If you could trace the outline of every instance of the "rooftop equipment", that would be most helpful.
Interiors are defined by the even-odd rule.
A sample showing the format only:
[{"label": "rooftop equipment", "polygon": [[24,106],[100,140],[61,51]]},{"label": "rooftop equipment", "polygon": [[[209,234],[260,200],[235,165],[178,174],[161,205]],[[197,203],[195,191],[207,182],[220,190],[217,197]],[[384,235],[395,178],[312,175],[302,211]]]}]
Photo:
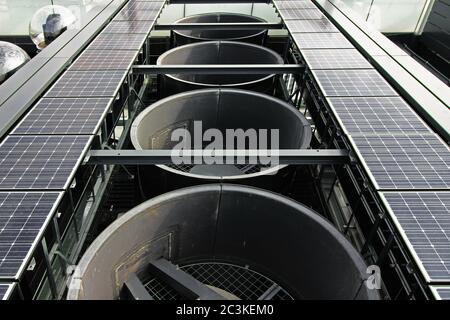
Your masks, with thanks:
[{"label": "rooftop equipment", "polygon": [[366,265],[357,251],[331,224],[316,213],[301,204],[279,195],[259,189],[235,185],[213,185],[192,187],[165,194],[141,204],[116,220],[93,242],[82,258],[72,279],[68,295],[68,299],[121,299],[126,291],[134,299],[225,299],[229,298],[250,299],[378,299],[378,293],[365,285]]},{"label": "rooftop equipment", "polygon": [[[194,121],[202,121],[202,133],[211,128],[219,129],[225,139],[227,129],[258,130],[267,129],[267,137],[268,143],[266,149],[270,149],[271,129],[279,129],[279,149],[308,149],[311,139],[311,129],[309,123],[301,113],[289,104],[276,98],[260,93],[236,89],[204,89],[179,94],[160,100],[141,112],[134,122],[130,133],[133,146],[138,150],[161,149],[171,149],[179,142],[170,140],[173,131],[180,128],[186,129],[190,132],[192,145],[187,147],[195,150],[194,140],[196,133],[194,129]],[[205,181],[254,179],[245,183],[263,184],[268,188],[277,188],[280,184],[276,182],[282,175],[276,173],[285,166],[262,166],[257,164],[189,165],[183,165],[158,166],[165,169],[164,182],[156,184],[160,187],[165,184],[169,190],[182,186],[199,183],[199,179]],[[155,184],[155,176],[152,172],[152,167],[141,167],[141,179],[144,189]],[[237,149],[251,149],[248,144],[243,147],[233,146]]]},{"label": "rooftop equipment", "polygon": [[[257,45],[239,42],[225,41],[210,41],[212,42],[195,43],[175,48],[166,52],[159,57],[157,61],[158,65],[185,65],[250,64],[284,64],[282,57],[275,52],[267,48]],[[194,74],[176,74],[163,76],[163,95],[168,95],[185,91],[204,88],[221,86],[253,90],[270,94],[273,90],[274,75],[236,74],[223,74],[219,75],[209,74]]]},{"label": "rooftop equipment", "polygon": [[[210,29],[192,30],[179,30],[173,31],[174,42],[176,46],[187,44],[195,42],[223,40],[234,41],[239,41],[257,44],[262,44],[267,34],[267,30],[245,30],[236,28],[232,30],[214,30]],[[222,13],[212,13],[202,14],[185,17],[175,22],[176,23],[220,23],[224,24],[229,23],[261,23],[266,22],[265,20],[257,17],[243,14],[231,13]]]}]

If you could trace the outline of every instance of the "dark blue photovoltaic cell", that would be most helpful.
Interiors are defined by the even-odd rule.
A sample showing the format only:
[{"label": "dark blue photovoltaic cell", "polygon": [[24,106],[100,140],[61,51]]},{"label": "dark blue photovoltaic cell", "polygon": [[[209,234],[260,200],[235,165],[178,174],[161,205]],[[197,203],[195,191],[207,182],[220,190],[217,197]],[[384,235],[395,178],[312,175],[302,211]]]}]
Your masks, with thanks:
[{"label": "dark blue photovoltaic cell", "polygon": [[417,262],[425,274],[428,282],[450,282],[450,191],[446,192],[386,192],[382,193],[391,214],[406,242],[414,253]]},{"label": "dark blue photovoltaic cell", "polygon": [[64,135],[71,134],[76,135],[87,134],[91,135],[96,133],[102,121],[112,102],[112,98],[42,98],[33,108],[17,127],[13,130],[12,134],[19,135]]},{"label": "dark blue photovoltaic cell", "polygon": [[10,135],[4,141],[0,146],[0,190],[29,190],[44,189],[63,190],[67,188],[71,177],[78,163],[80,163],[85,152],[92,139],[92,136],[14,136]]},{"label": "dark blue photovoltaic cell", "polygon": [[64,98],[72,97],[76,98],[83,97],[115,97],[128,72],[127,70],[111,70],[107,71],[68,71],[63,74],[43,97]]},{"label": "dark blue photovoltaic cell", "polygon": [[421,135],[413,134],[400,136],[386,135],[352,136],[351,138],[361,159],[365,164],[368,170],[372,175],[378,189],[450,189],[450,154],[448,146],[443,142],[434,134],[427,134]]},{"label": "dark blue photovoltaic cell", "polygon": [[10,295],[12,290],[15,285],[14,283],[1,283],[0,286],[0,301],[3,300],[8,300],[9,296]]},{"label": "dark blue photovoltaic cell", "polygon": [[434,294],[437,300],[450,300],[450,287],[448,286],[430,286],[431,289]]},{"label": "dark blue photovoltaic cell", "polygon": [[419,117],[403,99],[399,97],[348,97],[340,98],[336,97],[334,98],[328,98],[329,103],[335,114],[342,124],[345,132],[351,135],[377,135],[388,134],[392,135],[407,134],[422,134],[433,133],[430,129]]},{"label": "dark blue photovoltaic cell", "polygon": [[324,92],[325,96],[332,97],[353,97],[360,96],[364,97],[377,96],[398,96],[398,95],[385,79],[374,69],[364,69],[360,70],[312,70],[316,80]]},{"label": "dark blue photovoltaic cell", "polygon": [[304,50],[302,54],[306,62],[310,69],[371,69],[373,68],[370,63],[366,60],[364,56],[360,54],[358,50],[354,49],[316,49],[314,50]]},{"label": "dark blue photovoltaic cell", "polygon": [[0,278],[15,278],[21,268],[26,261],[25,260],[39,235],[44,230],[55,211],[62,194],[61,192],[0,192]]}]

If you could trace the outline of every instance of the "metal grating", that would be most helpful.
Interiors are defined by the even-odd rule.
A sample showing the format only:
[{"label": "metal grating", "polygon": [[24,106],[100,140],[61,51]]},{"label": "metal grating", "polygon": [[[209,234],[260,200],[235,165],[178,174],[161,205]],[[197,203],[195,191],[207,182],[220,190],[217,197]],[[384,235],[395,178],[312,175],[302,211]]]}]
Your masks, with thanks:
[{"label": "metal grating", "polygon": [[[197,263],[180,266],[180,269],[192,276],[202,283],[214,287],[219,288],[234,295],[242,300],[256,300],[260,297],[270,288],[277,284],[263,275],[246,267],[230,264],[212,262],[214,263]],[[152,278],[146,282],[145,286],[150,294],[157,300],[177,300],[181,298],[174,290],[155,278]],[[293,298],[285,289],[281,289],[272,300],[293,300]]]}]

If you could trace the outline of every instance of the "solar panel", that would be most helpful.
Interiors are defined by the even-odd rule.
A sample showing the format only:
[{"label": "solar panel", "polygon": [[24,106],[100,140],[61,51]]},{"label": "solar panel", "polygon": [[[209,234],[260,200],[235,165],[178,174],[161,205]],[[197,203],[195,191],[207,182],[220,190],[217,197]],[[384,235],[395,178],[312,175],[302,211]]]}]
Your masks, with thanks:
[{"label": "solar panel", "polygon": [[309,0],[286,0],[284,1],[274,1],[275,4],[278,9],[298,9],[313,8],[317,8],[315,4]]},{"label": "solar panel", "polygon": [[157,11],[160,9],[162,5],[165,1],[156,1],[144,2],[138,1],[140,2],[134,1],[136,2],[129,2],[124,6],[123,10],[148,10],[152,11],[156,10]]},{"label": "solar panel", "polygon": [[320,49],[316,50],[305,50],[301,52],[310,69],[369,69],[373,67],[358,50],[354,49]]},{"label": "solar panel", "polygon": [[382,135],[362,136],[351,136],[354,145],[368,171],[372,176],[377,189],[450,189],[450,148],[434,134],[414,135],[405,136]]},{"label": "solar panel", "polygon": [[65,135],[69,134],[80,135],[86,134],[91,135],[96,133],[107,111],[112,103],[112,98],[42,98],[35,106],[12,132],[12,134],[21,135]]},{"label": "solar panel", "polygon": [[66,97],[115,97],[128,72],[122,69],[121,71],[69,71],[63,74],[44,96],[45,97],[57,97],[61,98]]},{"label": "solar panel", "polygon": [[399,96],[384,78],[374,69],[362,69],[360,70],[314,70],[312,71],[318,83],[325,95],[329,97],[366,96]]},{"label": "solar panel", "polygon": [[433,292],[434,296],[437,300],[450,300],[450,287],[448,286],[430,286],[431,291]]},{"label": "solar panel", "polygon": [[102,33],[97,36],[93,42],[89,45],[88,49],[119,50],[140,50],[147,38],[147,37],[141,34],[118,34]]},{"label": "solar panel", "polygon": [[27,258],[38,239],[47,226],[51,218],[55,212],[62,196],[62,192],[0,192],[0,278],[17,278],[28,259]]},{"label": "solar panel", "polygon": [[321,19],[319,20],[289,20],[285,21],[287,28],[293,33],[313,33],[317,32],[322,33],[339,33],[339,30],[327,19]]},{"label": "solar panel", "polygon": [[355,48],[345,36],[340,33],[294,33],[293,37],[299,49],[336,49]]},{"label": "solar panel", "polygon": [[309,8],[311,9],[293,9],[279,10],[279,12],[283,20],[307,20],[322,19],[326,18],[322,12],[319,9],[315,8],[316,9]]},{"label": "solar panel", "polygon": [[148,34],[153,26],[153,21],[113,21],[108,24],[102,32],[102,33],[123,34]]},{"label": "solar panel", "polygon": [[147,11],[131,10],[123,10],[117,14],[117,16],[112,20],[115,21],[155,21],[157,18],[159,13],[159,9],[157,10],[152,11],[146,10]]},{"label": "solar panel", "polygon": [[424,274],[427,282],[450,282],[450,192],[396,192],[394,193],[383,193],[382,195],[393,220],[396,224],[405,242],[413,254],[417,264]]},{"label": "solar panel", "polygon": [[351,135],[390,134],[394,135],[401,134],[422,134],[431,133],[431,131],[425,123],[414,113],[409,105],[404,100],[399,97],[350,97],[346,98],[328,98],[331,108],[335,110],[335,113],[346,133]]},{"label": "solar panel", "polygon": [[14,283],[1,283],[0,286],[0,300],[8,300],[12,291],[16,284]]},{"label": "solar panel", "polygon": [[6,138],[0,146],[0,190],[26,190],[49,189],[62,190],[67,188],[77,167],[80,163],[91,141],[92,137],[88,136],[17,136],[11,135]]},{"label": "solar panel", "polygon": [[131,66],[136,59],[139,51],[134,50],[130,51],[124,50],[116,51],[118,50],[85,50],[79,57],[71,66],[68,70],[73,71],[98,70],[129,70]]}]

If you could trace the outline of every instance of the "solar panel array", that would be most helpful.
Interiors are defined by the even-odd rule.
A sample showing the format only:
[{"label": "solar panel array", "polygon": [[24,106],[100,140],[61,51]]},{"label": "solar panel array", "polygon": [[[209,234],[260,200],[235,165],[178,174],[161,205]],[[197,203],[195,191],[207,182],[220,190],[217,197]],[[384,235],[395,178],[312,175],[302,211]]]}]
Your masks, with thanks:
[{"label": "solar panel array", "polygon": [[69,71],[83,71],[106,70],[129,70],[131,66],[134,62],[138,55],[138,51],[130,50],[126,50],[122,51],[119,56],[114,50],[105,49],[101,50],[85,50],[75,62],[70,66]]},{"label": "solar panel array", "polygon": [[318,50],[304,50],[302,54],[309,67],[311,70],[322,69],[371,69],[372,67],[370,63],[360,54],[358,50],[354,49],[322,49]]},{"label": "solar panel array", "polygon": [[402,235],[407,244],[414,253],[417,263],[423,270],[426,276],[428,282],[448,282],[450,278],[450,192],[390,192],[382,194],[385,201],[394,220],[402,231]]},{"label": "solar panel array", "polygon": [[342,126],[343,130],[350,135],[373,135],[378,134],[382,135],[389,134],[424,134],[431,133],[430,128],[419,117],[402,98],[398,97],[332,97],[327,99]]},{"label": "solar panel array", "polygon": [[450,300],[450,286],[430,286],[431,290],[433,293],[436,299],[441,300]]},{"label": "solar panel array", "polygon": [[112,98],[42,98],[36,105],[19,124],[12,132],[13,135],[92,135],[96,133],[108,109],[112,102]]},{"label": "solar panel array", "polygon": [[[325,16],[318,15],[311,5],[313,2],[304,0],[292,1],[274,1],[274,2],[308,67],[313,80],[320,89],[366,170],[373,185],[377,190],[398,230],[402,236],[424,277],[430,284],[439,283],[450,283],[450,147],[436,135],[390,85],[353,46]],[[435,289],[436,296],[450,298],[450,287]]]},{"label": "solar panel array", "polygon": [[8,300],[13,290],[13,288],[17,285],[14,283],[0,283],[0,301],[3,300]]},{"label": "solar panel array", "polygon": [[44,231],[56,209],[56,205],[62,196],[62,192],[0,192],[0,278],[17,278],[23,266],[23,262],[33,249],[40,234]]},{"label": "solar panel array", "polygon": [[75,174],[101,125],[130,69],[141,51],[165,1],[140,1],[130,0],[104,29],[80,55],[71,66],[55,83],[0,145],[0,279],[18,280],[26,266],[49,221],[56,211],[65,190],[70,186]]}]

